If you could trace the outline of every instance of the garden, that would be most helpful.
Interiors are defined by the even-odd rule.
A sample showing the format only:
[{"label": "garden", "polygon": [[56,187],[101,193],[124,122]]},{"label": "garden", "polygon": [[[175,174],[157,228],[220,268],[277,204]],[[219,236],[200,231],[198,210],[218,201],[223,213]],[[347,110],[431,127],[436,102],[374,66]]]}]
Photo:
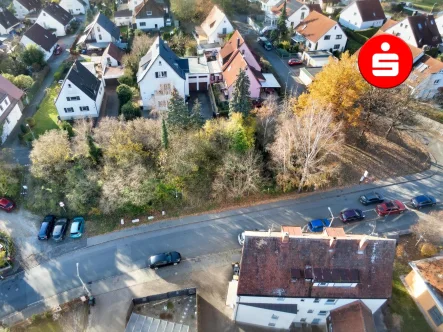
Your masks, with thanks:
[{"label": "garden", "polygon": [[12,267],[12,259],[15,251],[13,242],[10,236],[3,232],[0,232],[0,274],[4,273],[4,272]]}]

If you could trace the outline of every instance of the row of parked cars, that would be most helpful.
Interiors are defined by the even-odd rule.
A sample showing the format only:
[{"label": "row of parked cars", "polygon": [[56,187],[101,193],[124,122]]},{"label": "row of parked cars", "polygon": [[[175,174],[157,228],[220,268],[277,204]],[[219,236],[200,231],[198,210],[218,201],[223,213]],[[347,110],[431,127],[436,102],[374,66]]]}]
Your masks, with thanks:
[{"label": "row of parked cars", "polygon": [[73,218],[71,224],[68,218],[57,218],[53,215],[46,215],[41,224],[39,233],[38,234],[38,240],[48,240],[52,237],[53,240],[57,242],[61,241],[65,238],[69,225],[70,223],[70,229],[69,237],[74,238],[80,238],[84,232],[85,222],[84,217],[77,217]]}]

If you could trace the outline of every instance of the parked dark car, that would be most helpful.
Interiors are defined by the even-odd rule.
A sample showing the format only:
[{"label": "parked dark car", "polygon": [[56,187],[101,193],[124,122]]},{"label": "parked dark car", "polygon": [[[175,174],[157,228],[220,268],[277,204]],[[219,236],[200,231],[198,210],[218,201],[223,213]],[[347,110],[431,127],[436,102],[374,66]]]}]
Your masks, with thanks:
[{"label": "parked dark car", "polygon": [[54,215],[48,215],[44,217],[44,218],[41,225],[40,230],[38,234],[38,239],[41,240],[48,240],[53,230],[56,218]]},{"label": "parked dark car", "polygon": [[380,203],[384,202],[384,197],[380,194],[376,192],[371,192],[360,196],[359,199],[359,200],[364,206],[372,204]]},{"label": "parked dark car", "polygon": [[11,200],[6,198],[0,198],[0,209],[1,209],[7,212],[11,212],[15,207],[15,203]]},{"label": "parked dark car", "polygon": [[432,196],[423,194],[415,197],[411,199],[411,203],[413,207],[417,209],[421,209],[423,207],[436,205],[436,199]]},{"label": "parked dark car", "polygon": [[69,220],[66,218],[61,218],[56,221],[52,234],[52,239],[53,237],[54,241],[61,241],[64,239],[68,226]]},{"label": "parked dark car", "polygon": [[54,55],[58,55],[61,54],[61,53],[63,50],[60,45],[57,44],[55,49],[54,50]]},{"label": "parked dark car", "polygon": [[384,216],[394,214],[400,214],[406,211],[406,207],[401,201],[397,200],[393,200],[377,205],[376,210],[376,211],[379,216]]},{"label": "parked dark car", "polygon": [[352,221],[356,221],[364,219],[365,216],[361,210],[357,209],[346,209],[340,212],[340,219],[341,219],[343,223],[351,222]]},{"label": "parked dark car", "polygon": [[149,267],[152,269],[157,269],[164,266],[171,265],[176,265],[181,262],[181,257],[180,253],[173,251],[174,252],[159,253],[161,254],[154,255],[149,258]]},{"label": "parked dark car", "polygon": [[325,228],[329,227],[331,223],[332,222],[327,219],[315,219],[317,220],[313,220],[308,223],[308,227],[311,232],[322,232],[324,229]]}]

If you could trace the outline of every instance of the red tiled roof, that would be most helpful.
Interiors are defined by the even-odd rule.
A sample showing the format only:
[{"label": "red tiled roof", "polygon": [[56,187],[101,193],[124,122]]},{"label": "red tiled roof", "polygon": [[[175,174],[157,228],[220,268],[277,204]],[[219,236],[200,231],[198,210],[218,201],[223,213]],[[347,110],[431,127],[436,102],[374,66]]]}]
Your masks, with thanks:
[{"label": "red tiled roof", "polygon": [[352,332],[376,332],[375,326],[371,310],[362,302],[358,300],[331,311],[328,320],[331,323],[333,332],[349,332],[352,326]]},{"label": "red tiled roof", "polygon": [[383,31],[384,32],[391,27],[398,23],[398,22],[392,19],[388,19],[384,24],[379,30]]},{"label": "red tiled roof", "polygon": [[442,295],[443,295],[443,257],[439,256],[441,257],[436,257],[413,262],[419,271],[423,279]]},{"label": "red tiled roof", "polygon": [[[328,298],[354,298],[359,299],[372,298],[385,299],[391,296],[393,263],[395,254],[395,241],[389,239],[348,235],[336,239],[331,250],[331,238],[325,234],[319,235],[303,234],[303,236],[290,236],[288,243],[282,243],[281,233],[265,234],[254,236],[246,236],[242,256],[239,282],[238,287],[238,295]],[[304,278],[292,279],[299,271],[302,275],[314,274],[313,282],[336,282],[340,280],[358,284],[354,287],[313,287],[312,282]],[[365,248],[360,249],[361,238],[366,238]]]},{"label": "red tiled roof", "polygon": [[424,55],[415,63],[410,75],[406,81],[408,85],[415,87],[428,77],[433,74],[435,74],[443,70],[443,62],[435,59],[427,55]]},{"label": "red tiled roof", "polygon": [[15,99],[18,100],[23,96],[24,92],[0,74],[0,92],[3,92]]},{"label": "red tiled roof", "polygon": [[238,48],[240,46],[244,43],[244,40],[238,30],[235,30],[233,34],[229,40],[223,47],[220,51],[220,56],[222,57],[223,63],[224,63],[229,60],[230,57]]},{"label": "red tiled roof", "polygon": [[105,50],[103,54],[103,56],[107,56],[105,55],[108,54],[113,58],[119,62],[122,62],[122,58],[124,54],[125,56],[125,52],[119,48],[113,43],[111,42]]},{"label": "red tiled roof", "polygon": [[310,41],[315,43],[337,24],[337,22],[316,11],[312,11],[305,19],[301,21],[299,25],[295,28],[297,32],[302,35]]}]

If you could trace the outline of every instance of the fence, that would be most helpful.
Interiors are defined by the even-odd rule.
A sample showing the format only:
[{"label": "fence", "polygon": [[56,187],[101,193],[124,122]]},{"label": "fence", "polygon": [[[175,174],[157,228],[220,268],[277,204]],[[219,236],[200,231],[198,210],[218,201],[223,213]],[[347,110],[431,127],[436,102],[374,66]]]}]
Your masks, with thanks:
[{"label": "fence", "polygon": [[140,298],[134,298],[132,301],[133,305],[137,305],[147,303],[154,301],[162,300],[172,298],[179,296],[188,295],[192,295],[196,294],[196,288],[186,288],[188,289],[184,289],[176,291],[158,294],[153,295]]},{"label": "fence", "polygon": [[214,93],[213,95],[212,85],[211,85],[208,90],[209,92],[210,102],[213,115],[216,115],[218,113],[218,109],[216,103]]}]

